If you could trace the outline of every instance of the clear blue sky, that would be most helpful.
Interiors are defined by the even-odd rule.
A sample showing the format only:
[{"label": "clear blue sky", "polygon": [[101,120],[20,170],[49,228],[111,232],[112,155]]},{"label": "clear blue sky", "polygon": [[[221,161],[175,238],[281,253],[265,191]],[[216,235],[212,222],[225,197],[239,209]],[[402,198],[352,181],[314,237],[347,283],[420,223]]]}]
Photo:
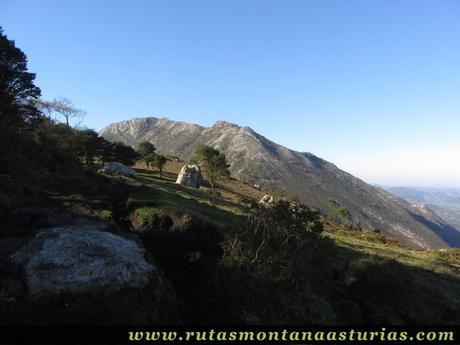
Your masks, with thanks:
[{"label": "clear blue sky", "polygon": [[97,130],[110,123],[138,116],[161,116],[208,126],[221,119],[251,127],[272,140],[299,151],[308,151],[333,162],[369,182],[406,185],[460,185],[460,1],[438,0],[362,1],[294,0],[148,1],[43,1],[0,0],[0,22],[6,33],[28,56],[30,70],[37,73],[37,82],[47,100],[60,96],[70,98],[79,107],[87,111],[86,125]]}]

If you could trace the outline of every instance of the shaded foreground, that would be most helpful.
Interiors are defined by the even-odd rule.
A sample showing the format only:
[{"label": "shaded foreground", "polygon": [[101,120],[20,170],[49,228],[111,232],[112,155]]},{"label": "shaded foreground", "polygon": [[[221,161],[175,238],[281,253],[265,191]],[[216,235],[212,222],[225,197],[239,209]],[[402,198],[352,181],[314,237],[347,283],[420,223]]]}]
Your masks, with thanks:
[{"label": "shaded foreground", "polygon": [[[89,172],[83,177],[63,179],[52,184],[25,188],[8,187],[10,206],[1,213],[0,266],[2,281],[0,293],[0,317],[2,323],[113,323],[134,324],[161,323],[280,324],[284,323],[317,324],[458,324],[460,320],[460,253],[456,248],[427,251],[403,248],[393,240],[378,233],[361,231],[321,217],[322,231],[302,231],[266,210],[253,211],[251,201],[259,200],[263,193],[242,182],[232,179],[219,183],[216,192],[205,186],[197,189],[176,186],[174,182],[180,162],[168,162],[163,178],[140,171],[140,179],[136,180],[114,176],[99,176]],[[145,258],[156,270],[156,275],[143,288],[95,289],[87,292],[48,294],[33,297],[22,267],[14,267],[8,258],[34,236],[39,228],[70,226],[79,229],[108,231],[127,239],[146,249]]]}]

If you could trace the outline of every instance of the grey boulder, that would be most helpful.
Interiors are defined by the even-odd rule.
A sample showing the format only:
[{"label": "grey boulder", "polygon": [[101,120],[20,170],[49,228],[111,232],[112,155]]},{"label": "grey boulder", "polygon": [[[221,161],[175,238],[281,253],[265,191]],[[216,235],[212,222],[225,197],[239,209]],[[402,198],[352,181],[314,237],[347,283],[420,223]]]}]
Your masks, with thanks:
[{"label": "grey boulder", "polygon": [[156,269],[144,259],[144,249],[134,242],[111,233],[97,230],[84,230],[73,227],[57,227],[39,231],[27,244],[10,256],[12,263],[22,267],[26,286],[29,295],[36,296],[64,293],[84,293],[94,291],[114,292],[127,288],[142,288],[146,286],[154,275],[158,276]]},{"label": "grey boulder", "polygon": [[135,170],[121,163],[117,162],[107,162],[109,163],[105,163],[103,168],[98,171],[98,173],[112,173],[135,178],[138,178],[138,175]]}]

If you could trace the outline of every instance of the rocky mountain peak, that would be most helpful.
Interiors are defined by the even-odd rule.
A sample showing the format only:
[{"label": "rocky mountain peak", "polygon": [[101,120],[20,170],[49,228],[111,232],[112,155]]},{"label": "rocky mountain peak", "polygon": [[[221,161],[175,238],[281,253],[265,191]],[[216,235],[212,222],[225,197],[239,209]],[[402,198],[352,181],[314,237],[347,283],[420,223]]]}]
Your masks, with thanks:
[{"label": "rocky mountain peak", "polygon": [[234,123],[229,122],[221,120],[217,120],[211,128],[229,128],[227,127],[236,128],[241,128],[240,126]]}]

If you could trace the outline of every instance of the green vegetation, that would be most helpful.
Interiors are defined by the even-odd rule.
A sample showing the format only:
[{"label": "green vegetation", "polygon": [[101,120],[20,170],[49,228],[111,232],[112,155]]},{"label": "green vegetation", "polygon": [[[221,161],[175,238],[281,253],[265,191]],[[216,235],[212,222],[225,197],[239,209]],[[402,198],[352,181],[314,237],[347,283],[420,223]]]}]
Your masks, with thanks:
[{"label": "green vegetation", "polygon": [[33,129],[39,121],[41,114],[34,105],[34,100],[40,96],[41,92],[39,88],[34,85],[35,74],[28,72],[27,67],[27,60],[25,55],[20,49],[16,47],[14,41],[9,40],[3,33],[1,26],[0,29],[0,49],[1,53],[0,68],[0,150],[0,174],[8,174],[11,178],[15,171],[26,168],[34,158],[33,154],[29,153],[29,147],[33,151],[34,140],[29,137]]},{"label": "green vegetation", "polygon": [[[77,109],[66,99],[47,102],[39,99],[41,93],[39,88],[34,85],[35,75],[27,71],[27,60],[23,52],[15,46],[14,42],[8,39],[0,28],[0,49],[1,53],[0,68],[0,138],[0,153],[0,177],[0,185],[6,186],[39,183],[57,176],[67,176],[71,177],[82,173],[82,161],[91,167],[97,157],[100,161],[115,160],[128,165],[134,165],[137,155],[133,149],[121,143],[111,143],[98,136],[94,130],[86,130],[80,131],[70,126],[80,121],[83,112]],[[58,122],[55,118],[54,113],[60,114],[65,123]]]},{"label": "green vegetation", "polygon": [[156,150],[153,144],[147,141],[142,141],[144,142],[139,143],[137,147],[136,148],[136,152],[137,152],[140,159],[144,160],[147,168],[148,173],[150,169],[150,165],[153,161],[155,157],[155,150]]},{"label": "green vegetation", "polygon": [[141,174],[140,183],[133,183],[127,204],[128,210],[136,210],[141,209],[141,214],[146,212],[145,207],[157,209],[157,208],[177,212],[186,212],[213,223],[220,226],[224,226],[237,223],[241,221],[240,216],[243,213],[237,204],[222,200],[219,202],[213,202],[206,192],[184,187],[180,189],[174,184],[172,180],[164,180],[150,174]]},{"label": "green vegetation", "polygon": [[[239,181],[225,181],[226,185],[216,185],[215,189],[220,195],[214,194],[212,204],[207,190],[181,189],[171,183],[183,163],[168,162],[165,172],[166,180],[161,180],[153,174],[141,174],[141,181],[134,187],[130,197],[130,206],[142,208],[137,212],[147,220],[164,212],[171,214],[184,212],[217,225],[225,238],[220,244],[224,253],[218,264],[213,261],[202,268],[206,278],[189,292],[210,308],[202,313],[212,313],[211,320],[218,318],[240,322],[242,318],[265,323],[370,323],[374,324],[429,323],[459,323],[458,315],[460,294],[451,292],[460,290],[460,253],[459,249],[435,250],[415,250],[400,246],[396,240],[377,232],[358,230],[346,224],[325,218],[316,211],[299,203],[282,201],[269,208],[259,208],[252,197],[260,195],[258,191]],[[174,273],[178,283],[181,287],[181,273]],[[203,297],[199,291],[207,291]]]},{"label": "green vegetation", "polygon": [[113,215],[113,212],[110,210],[105,209],[100,211],[99,210],[98,215],[99,217],[104,220],[111,220]]},{"label": "green vegetation", "polygon": [[159,174],[160,178],[162,178],[163,172],[164,167],[167,161],[167,159],[166,157],[162,155],[156,154],[154,157],[152,164],[159,170]]},{"label": "green vegetation", "polygon": [[346,208],[339,203],[338,201],[331,199],[329,202],[332,209],[330,213],[331,218],[332,217],[338,222],[344,225],[349,226],[351,227],[353,223],[351,212]]},{"label": "green vegetation", "polygon": [[162,179],[163,169],[168,159],[164,156],[156,153],[155,150],[156,150],[153,144],[147,141],[142,141],[136,148],[136,152],[138,153],[138,157],[145,162],[148,173],[151,169],[151,165],[155,167],[159,170],[159,175]]},{"label": "green vegetation", "polygon": [[230,174],[228,169],[229,165],[227,164],[225,155],[218,150],[210,146],[206,145],[199,145],[195,150],[192,162],[199,164],[204,170],[205,175],[209,181],[211,185],[212,189],[215,189],[215,182],[220,178],[224,177],[228,177]]},{"label": "green vegetation", "polygon": [[157,216],[164,214],[163,210],[161,208],[153,207],[140,207],[142,208],[137,208],[134,213],[135,213],[135,217],[138,219],[142,222],[146,222],[149,218]]},{"label": "green vegetation", "polygon": [[105,146],[107,141],[102,138],[98,136],[98,133],[92,130],[84,130],[79,133],[82,142],[81,143],[80,156],[83,156],[87,165],[93,165],[94,161],[97,156],[102,156],[103,150]]},{"label": "green vegetation", "polygon": [[[72,224],[101,225],[101,220],[110,220],[118,226],[110,231],[130,232],[138,225],[138,234],[158,265],[176,288],[159,297],[148,294],[137,297],[138,291],[123,292],[123,298],[108,294],[102,298],[104,308],[98,308],[100,296],[80,296],[83,300],[69,306],[70,314],[58,309],[74,321],[90,321],[84,308],[88,305],[96,321],[124,321],[167,322],[177,320],[175,311],[161,319],[153,310],[157,298],[174,308],[178,305],[175,293],[179,293],[186,310],[181,317],[186,321],[192,320],[234,322],[286,323],[443,324],[460,322],[460,249],[416,250],[402,247],[395,240],[377,232],[361,231],[353,226],[350,212],[336,201],[331,201],[332,217],[327,219],[317,211],[296,201],[280,200],[266,208],[256,203],[265,194],[235,179],[227,178],[229,174],[225,156],[214,148],[202,144],[196,149],[194,159],[202,167],[212,187],[197,189],[176,185],[174,181],[183,162],[173,162],[155,153],[154,146],[145,142],[137,148],[149,172],[151,163],[159,169],[159,174],[139,172],[139,180],[118,176],[104,177],[94,173],[96,164],[113,160],[132,166],[139,155],[129,146],[104,140],[91,130],[79,131],[71,126],[78,111],[68,102],[52,103],[39,100],[40,91],[33,83],[35,76],[27,71],[26,56],[0,31],[0,151],[0,214],[12,223],[2,226],[2,233],[18,237],[17,228],[18,218],[11,217],[13,205],[41,205],[42,200],[73,217]],[[0,314],[34,322],[51,313],[46,299],[38,303],[43,314],[36,312],[38,307],[23,300],[19,303],[0,303]],[[50,114],[54,111],[64,116],[64,124],[53,120]],[[61,295],[51,305],[62,306]],[[46,219],[45,226],[50,226],[54,220]],[[58,312],[52,321],[62,319]]]}]

